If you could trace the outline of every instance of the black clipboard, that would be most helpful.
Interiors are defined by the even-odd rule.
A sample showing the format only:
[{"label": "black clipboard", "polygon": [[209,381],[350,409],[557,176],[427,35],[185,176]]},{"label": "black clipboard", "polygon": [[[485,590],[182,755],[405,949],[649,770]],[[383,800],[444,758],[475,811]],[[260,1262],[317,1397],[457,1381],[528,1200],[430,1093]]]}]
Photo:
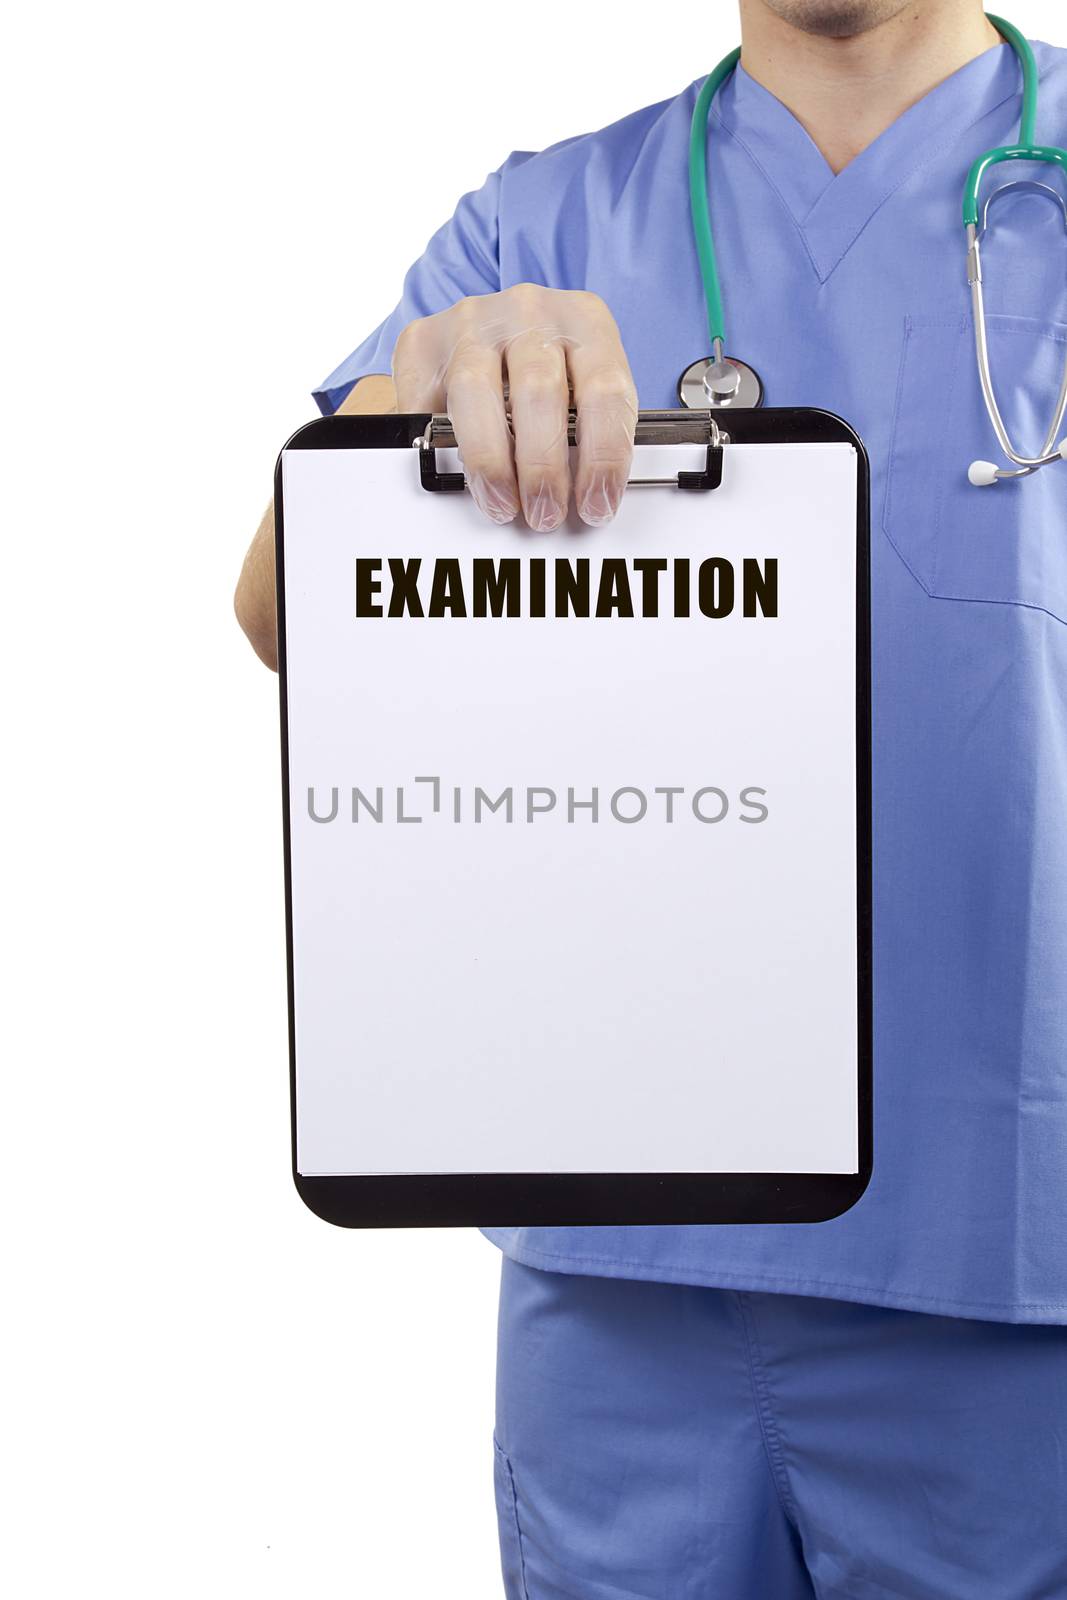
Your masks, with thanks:
[{"label": "black clipboard", "polygon": [[695,495],[715,496],[736,446],[846,444],[855,460],[855,671],[853,688],[855,769],[855,1041],[855,1171],[442,1171],[302,1172],[298,1137],[300,1112],[293,870],[292,741],[286,595],[287,568],[285,462],[301,452],[406,452],[410,472],[427,495],[447,496],[463,489],[462,473],[445,467],[438,452],[452,444],[447,418],[412,415],[334,416],[302,427],[283,447],[274,476],[293,1176],[299,1195],[315,1214],[334,1224],[353,1227],[744,1223],[816,1222],[840,1215],[860,1199],[872,1170],[871,809],[869,531],[869,468],[862,441],[844,420],[821,410],[791,408],[713,413],[641,413],[638,443],[704,441],[689,470],[644,482],[670,482]]}]

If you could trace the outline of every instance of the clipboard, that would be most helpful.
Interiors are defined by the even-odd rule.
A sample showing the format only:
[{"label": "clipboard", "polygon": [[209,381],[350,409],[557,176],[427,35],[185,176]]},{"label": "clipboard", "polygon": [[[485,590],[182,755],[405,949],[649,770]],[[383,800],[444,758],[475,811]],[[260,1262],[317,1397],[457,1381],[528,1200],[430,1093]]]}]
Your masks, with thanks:
[{"label": "clipboard", "polygon": [[573,516],[552,534],[489,524],[471,503],[447,416],[332,416],[301,427],[277,459],[275,501],[293,1177],[300,1196],[315,1214],[344,1227],[815,1222],[842,1214],[862,1195],[872,1168],[869,474],[864,445],[846,421],[818,409],[640,413],[632,480],[614,522],[588,529]]}]

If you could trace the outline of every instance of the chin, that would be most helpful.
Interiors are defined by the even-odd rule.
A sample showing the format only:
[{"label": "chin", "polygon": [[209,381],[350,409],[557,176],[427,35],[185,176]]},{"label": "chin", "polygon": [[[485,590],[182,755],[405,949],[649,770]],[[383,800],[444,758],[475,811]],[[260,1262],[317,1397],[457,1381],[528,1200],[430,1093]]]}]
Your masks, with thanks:
[{"label": "chin", "polygon": [[905,9],[909,0],[763,0],[769,9],[791,25],[805,32],[826,37],[846,38],[862,34],[882,24]]}]

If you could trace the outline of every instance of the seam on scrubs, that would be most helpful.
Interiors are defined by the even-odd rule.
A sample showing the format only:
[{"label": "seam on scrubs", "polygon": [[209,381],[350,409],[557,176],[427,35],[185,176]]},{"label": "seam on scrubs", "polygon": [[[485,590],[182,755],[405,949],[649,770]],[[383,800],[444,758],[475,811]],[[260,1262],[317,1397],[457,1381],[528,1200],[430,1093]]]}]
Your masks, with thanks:
[{"label": "seam on scrubs", "polygon": [[947,594],[930,594],[931,598],[956,604],[992,605],[1009,606],[1015,609],[1027,610],[1047,617],[1061,625],[1067,625],[1067,617],[1046,607],[1033,602],[1020,599],[992,596],[988,597]]},{"label": "seam on scrubs", "polygon": [[[820,205],[840,174],[834,174],[826,188],[805,215],[803,221],[798,220],[779,189],[752,150],[716,109],[715,114],[719,126],[733,137],[738,146],[746,153],[763,176],[793,222],[801,239],[818,281],[824,285],[885,204],[932,160],[943,153],[943,147],[936,138],[930,138],[929,145],[913,164],[883,196],[829,265],[823,271],[817,261],[806,235],[805,226],[813,211]],[[960,132],[959,137],[964,138],[985,118],[993,114],[1014,97],[1016,90],[1012,89],[999,102],[980,111]]]},{"label": "seam on scrubs", "polygon": [[944,319],[919,317],[905,314],[888,447],[880,524],[882,532],[906,569],[929,599],[941,598],[916,569],[891,531],[894,489],[897,475],[894,469],[903,408],[905,385],[904,381],[909,352],[916,327],[935,326],[955,327],[960,334],[967,331],[968,323],[964,316],[947,315]]},{"label": "seam on scrubs", "polygon": [[735,1292],[748,1358],[749,1375],[754,1407],[769,1468],[783,1514],[799,1533],[797,1509],[790,1487],[778,1430],[771,1406],[771,1399],[756,1329],[746,1297],[743,1292]]},{"label": "seam on scrubs", "polygon": [[713,104],[713,114],[720,129],[732,139],[740,150],[744,152],[766,183],[779,202],[793,226],[817,279],[821,280],[818,267],[803,229],[794,214],[788,202],[769,173],[749,146],[729,123],[725,122],[717,108]]},{"label": "seam on scrubs", "polygon": [[499,1456],[508,1478],[512,1514],[514,1522],[520,1565],[520,1574],[523,1600],[530,1600],[529,1591],[526,1576],[522,1529],[519,1521],[517,1503],[517,1492],[510,1458],[500,1445],[494,1434],[493,1442],[494,1448]]},{"label": "seam on scrubs", "polygon": [[[901,188],[921,171],[930,161],[943,152],[943,147],[934,136],[929,142],[929,147],[914,164],[882,198],[827,270],[824,276],[820,272],[820,282],[825,283],[830,276],[882,208]],[[961,131],[960,138],[964,137],[986,117],[992,114],[1012,99],[1016,91],[1012,90],[1001,101],[981,112]]]},{"label": "seam on scrubs", "polygon": [[[755,1272],[724,1272],[705,1277],[695,1275],[685,1267],[611,1256],[554,1252],[525,1244],[512,1250],[497,1244],[510,1258],[521,1261],[529,1255],[560,1264],[556,1270],[575,1272],[584,1266],[632,1269],[632,1276],[643,1281],[674,1282],[697,1287],[723,1288],[742,1292],[757,1284],[768,1286],[770,1292],[809,1294],[821,1298],[841,1298],[891,1309],[910,1310],[920,1309],[925,1314],[964,1315],[976,1320],[990,1320],[989,1313],[1001,1312],[1000,1320],[1007,1323],[1027,1321],[1016,1313],[1035,1312],[1048,1313],[1050,1325],[1067,1325],[1067,1302],[987,1302],[876,1289],[869,1285]],[[496,1244],[487,1228],[479,1229]]]},{"label": "seam on scrubs", "polygon": [[893,489],[893,456],[900,426],[904,387],[904,377],[913,326],[912,316],[905,315],[895,390],[893,411],[890,428],[882,505],[881,528],[909,571],[925,592],[930,593],[893,538],[889,528],[891,516]]},{"label": "seam on scrubs", "polygon": [[[928,598],[938,602],[951,604],[1008,606],[1014,609],[1028,610],[1038,615],[1042,615],[1061,625],[1067,625],[1067,619],[1046,607],[1033,602],[1014,598],[969,596],[951,593],[936,593],[927,586],[903,553],[890,532],[883,524],[882,531],[901,563]],[[1057,1303],[1047,1304],[1034,1304],[1029,1308],[1037,1310],[1057,1310]],[[983,1304],[974,1302],[956,1302],[946,1301],[945,1304]],[[992,1307],[1000,1302],[989,1302]]]},{"label": "seam on scrubs", "polygon": [[[934,596],[941,592],[939,585],[941,557],[940,532],[949,477],[947,471],[939,476],[931,510],[934,539],[931,564],[931,588]],[[943,414],[947,417],[952,416],[961,368],[965,338],[958,334],[953,346],[952,359],[943,404]],[[909,317],[906,343],[910,343],[915,329],[915,322]],[[893,461],[891,456],[886,476],[893,477]]]}]

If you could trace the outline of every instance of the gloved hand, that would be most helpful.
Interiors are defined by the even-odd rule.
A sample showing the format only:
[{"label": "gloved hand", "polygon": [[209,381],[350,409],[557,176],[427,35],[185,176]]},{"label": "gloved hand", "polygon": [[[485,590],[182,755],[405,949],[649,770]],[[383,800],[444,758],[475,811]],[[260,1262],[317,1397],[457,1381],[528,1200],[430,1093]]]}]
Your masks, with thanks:
[{"label": "gloved hand", "polygon": [[[513,520],[521,505],[526,522],[535,530],[555,529],[566,517],[571,488],[567,433],[569,386],[573,391],[578,449],[574,491],[578,515],[590,526],[607,522],[616,512],[629,474],[637,413],[636,391],[617,327],[605,303],[594,293],[521,284],[497,293],[463,299],[449,309],[407,325],[397,341],[392,365],[399,412],[448,412],[472,495],[483,512],[498,524]],[[505,411],[506,381],[514,439],[509,432]]]}]

